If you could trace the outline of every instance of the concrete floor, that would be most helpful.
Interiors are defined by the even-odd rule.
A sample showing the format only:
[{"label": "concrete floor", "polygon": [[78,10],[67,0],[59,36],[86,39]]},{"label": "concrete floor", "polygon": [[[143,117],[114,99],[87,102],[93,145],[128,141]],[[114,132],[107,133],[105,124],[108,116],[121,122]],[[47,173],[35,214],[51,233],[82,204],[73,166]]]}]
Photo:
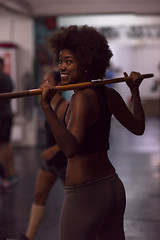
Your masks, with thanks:
[{"label": "concrete floor", "polygon": [[[127,206],[125,216],[125,224],[126,240],[160,240],[160,119],[156,118],[148,118],[146,121],[146,130],[144,136],[134,136],[121,126],[113,118],[112,125],[111,136],[110,143],[111,141],[110,157],[112,162],[116,168],[119,175],[123,181],[126,189],[127,199]],[[15,153],[16,169],[20,180],[16,187],[10,193],[4,194],[0,193],[0,240],[6,240],[7,237],[10,238],[18,236],[18,232],[25,233],[29,216],[30,207],[32,203],[34,189],[34,185],[38,168],[40,164],[39,155],[42,149],[40,148],[15,148]],[[40,227],[37,235],[36,240],[58,240],[58,224],[60,211],[64,195],[63,187],[60,181],[58,179],[49,196],[47,206],[45,218]]]}]

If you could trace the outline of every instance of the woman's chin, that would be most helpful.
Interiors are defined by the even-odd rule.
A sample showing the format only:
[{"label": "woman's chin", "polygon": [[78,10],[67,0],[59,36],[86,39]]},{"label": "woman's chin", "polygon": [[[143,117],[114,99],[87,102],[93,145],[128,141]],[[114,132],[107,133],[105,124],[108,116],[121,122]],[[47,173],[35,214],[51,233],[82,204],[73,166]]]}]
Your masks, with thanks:
[{"label": "woman's chin", "polygon": [[70,84],[69,81],[61,81],[61,85],[66,85]]},{"label": "woman's chin", "polygon": [[70,79],[64,78],[66,77],[61,77],[61,85],[65,85],[70,84]]}]

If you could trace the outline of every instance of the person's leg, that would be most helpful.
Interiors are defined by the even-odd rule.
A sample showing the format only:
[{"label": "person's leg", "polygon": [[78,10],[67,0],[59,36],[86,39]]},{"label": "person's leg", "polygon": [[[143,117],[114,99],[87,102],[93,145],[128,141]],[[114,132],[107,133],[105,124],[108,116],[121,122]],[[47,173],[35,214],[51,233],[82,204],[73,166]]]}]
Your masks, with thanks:
[{"label": "person's leg", "polygon": [[6,178],[6,176],[4,168],[2,164],[0,162],[0,176],[2,179]]},{"label": "person's leg", "polygon": [[0,162],[0,188],[2,191],[5,190],[3,191],[7,190],[10,186],[10,184],[7,178],[6,177],[5,171],[3,166]]},{"label": "person's leg", "polygon": [[0,161],[0,190],[4,191],[8,191],[11,186],[11,185],[6,176],[5,170],[2,164],[1,163]]},{"label": "person's leg", "polygon": [[14,157],[14,151],[10,140],[12,127],[12,117],[5,119],[2,120],[0,127],[1,131],[0,142],[0,160],[3,165],[5,170],[6,176],[10,181],[11,179],[9,178],[15,177],[16,174],[15,170]]},{"label": "person's leg", "polygon": [[6,172],[7,168],[6,163],[6,144],[3,142],[1,142],[0,145],[0,162],[2,165],[4,169],[6,175],[7,175]]},{"label": "person's leg", "polygon": [[3,142],[5,143],[1,144],[0,148],[1,154],[0,153],[1,157],[1,161],[4,167],[6,174],[7,178],[9,178],[16,175],[14,161],[14,153],[12,145],[8,142]]},{"label": "person's leg", "polygon": [[28,240],[32,240],[34,239],[39,226],[44,216],[45,210],[45,204],[48,197],[49,191],[50,193],[51,188],[55,182],[57,178],[57,175],[53,174],[55,173],[48,172],[42,169],[40,169],[37,176],[36,184],[35,188],[34,201],[31,208],[29,221],[26,233],[25,235],[30,239]]}]

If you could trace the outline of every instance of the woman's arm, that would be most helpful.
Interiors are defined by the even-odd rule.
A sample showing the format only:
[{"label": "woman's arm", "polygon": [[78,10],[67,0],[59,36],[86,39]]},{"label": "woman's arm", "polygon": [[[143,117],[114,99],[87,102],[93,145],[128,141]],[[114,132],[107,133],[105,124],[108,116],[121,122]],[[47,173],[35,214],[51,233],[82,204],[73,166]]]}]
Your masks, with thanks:
[{"label": "woman's arm", "polygon": [[135,134],[137,135],[141,135],[144,133],[145,127],[145,118],[144,113],[139,94],[139,86],[143,79],[139,73],[132,72],[130,76],[134,79],[133,80],[127,83],[130,89],[132,97],[132,112],[130,111],[126,105],[126,104],[122,98],[119,93],[112,89],[109,90],[109,103],[110,109],[113,114],[120,123],[130,131]]},{"label": "woman's arm", "polygon": [[[139,87],[143,80],[143,79],[140,73],[133,72],[129,75],[131,76],[133,80],[128,81],[127,84],[130,89],[131,93],[131,105],[133,113],[133,114],[137,120],[138,120],[140,125],[140,130],[141,128],[142,132],[141,134],[143,134],[145,129],[145,118],[144,111],[142,105],[139,91]],[[127,74],[127,73],[124,73],[125,77],[129,76]]]},{"label": "woman's arm", "polygon": [[43,109],[44,112],[49,125],[53,135],[60,149],[63,151],[67,158],[68,158],[72,157],[75,153],[73,152],[77,152],[78,146],[78,142],[76,138],[66,127],[60,120],[57,116],[53,109],[50,107],[45,106]]},{"label": "woman's arm", "polygon": [[70,112],[67,127],[60,121],[56,114],[53,110],[50,105],[50,102],[54,94],[54,88],[48,85],[48,83],[45,83],[45,85],[42,85],[43,91],[41,98],[41,105],[45,114],[47,120],[51,130],[60,149],[63,151],[67,158],[71,158],[76,156],[78,153],[81,146],[81,144],[83,140],[86,128],[94,119],[96,116],[96,111],[94,115],[94,101],[91,100],[95,98],[91,92],[88,93],[89,90],[85,90],[76,92],[72,97],[70,105]]}]

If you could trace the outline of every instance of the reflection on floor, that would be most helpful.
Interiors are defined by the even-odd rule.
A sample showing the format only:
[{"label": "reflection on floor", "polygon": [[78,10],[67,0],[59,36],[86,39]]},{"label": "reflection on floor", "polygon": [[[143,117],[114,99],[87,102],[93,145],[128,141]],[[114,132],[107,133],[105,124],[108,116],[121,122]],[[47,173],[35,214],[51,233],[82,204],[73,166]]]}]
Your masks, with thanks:
[{"label": "reflection on floor", "polygon": [[[116,168],[119,175],[123,181],[126,189],[127,197],[127,205],[125,217],[125,222],[126,240],[160,240],[160,119],[156,118],[146,119],[146,130],[144,136],[134,136],[121,126],[113,118],[112,125],[111,136],[110,143],[111,141],[110,157],[112,162]],[[19,232],[25,233],[29,215],[30,208],[33,198],[34,185],[37,171],[40,164],[39,155],[42,149],[38,148],[16,148],[15,151],[17,173],[18,173],[20,181],[19,182],[12,192],[5,194],[0,193],[0,240],[6,240],[7,236],[11,238],[17,236]],[[59,216],[64,194],[62,184],[58,180],[56,184],[53,188],[48,200],[45,219],[42,223],[37,235],[36,240],[58,240],[58,226]]]}]

